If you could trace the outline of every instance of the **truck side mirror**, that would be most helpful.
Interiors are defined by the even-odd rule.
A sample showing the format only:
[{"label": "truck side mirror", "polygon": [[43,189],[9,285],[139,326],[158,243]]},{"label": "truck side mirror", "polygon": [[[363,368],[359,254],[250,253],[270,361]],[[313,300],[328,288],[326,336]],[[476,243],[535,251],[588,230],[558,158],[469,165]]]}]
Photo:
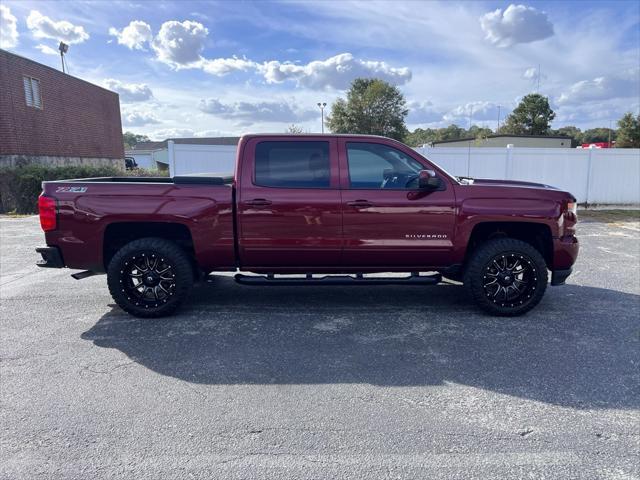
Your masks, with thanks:
[{"label": "truck side mirror", "polygon": [[435,174],[434,170],[420,170],[418,178],[418,188],[425,190],[434,190],[440,187],[441,183],[439,178]]}]

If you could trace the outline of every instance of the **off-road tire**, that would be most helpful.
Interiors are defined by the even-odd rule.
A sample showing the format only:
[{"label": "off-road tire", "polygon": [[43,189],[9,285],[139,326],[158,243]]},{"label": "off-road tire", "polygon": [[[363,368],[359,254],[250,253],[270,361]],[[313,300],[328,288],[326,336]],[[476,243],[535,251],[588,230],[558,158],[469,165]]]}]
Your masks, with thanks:
[{"label": "off-road tire", "polygon": [[[531,245],[523,241],[510,238],[500,238],[489,240],[481,245],[472,254],[467,264],[464,275],[464,285],[473,301],[486,312],[498,316],[516,316],[524,314],[536,306],[542,298],[547,287],[548,277],[546,263],[540,252]],[[516,271],[516,275],[523,279],[527,274],[527,282],[522,294],[510,301],[506,300],[507,290],[515,294],[514,286],[506,287],[498,286],[505,289],[505,293],[500,293],[498,297],[493,297],[489,286],[495,276],[502,275],[501,280],[513,278],[514,274],[508,275]],[[527,270],[501,270],[493,263],[496,259],[500,267],[506,256],[507,263],[519,261]],[[521,288],[522,284],[513,284]]]},{"label": "off-road tire", "polygon": [[[170,315],[179,307],[189,294],[193,286],[194,278],[192,264],[187,253],[179,246],[173,242],[164,239],[151,237],[135,240],[125,245],[114,255],[109,264],[107,271],[107,278],[109,290],[117,305],[127,312],[137,317],[148,318],[155,318]],[[137,277],[145,277],[145,272],[149,272],[155,276],[155,280],[150,280],[150,286],[137,282],[143,282]],[[162,262],[161,266],[154,270],[144,268],[156,264],[152,262]],[[141,297],[140,288],[146,292]],[[162,271],[168,266],[170,270],[165,270],[164,277]],[[152,286],[155,281],[159,286]],[[131,264],[139,265],[139,269]]]}]

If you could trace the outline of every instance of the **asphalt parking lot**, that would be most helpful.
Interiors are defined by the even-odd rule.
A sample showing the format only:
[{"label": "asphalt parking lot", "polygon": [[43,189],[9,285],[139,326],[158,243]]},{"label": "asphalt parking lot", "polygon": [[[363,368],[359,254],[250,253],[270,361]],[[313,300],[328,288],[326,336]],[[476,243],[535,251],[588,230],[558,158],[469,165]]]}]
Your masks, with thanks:
[{"label": "asphalt parking lot", "polygon": [[131,318],[113,304],[103,275],[76,282],[67,270],[38,270],[34,248],[44,243],[36,217],[4,218],[0,218],[0,447],[0,479],[325,478],[580,478],[627,479],[640,478],[640,227],[638,222],[588,220],[580,223],[581,256],[566,287],[550,287],[541,304],[526,316],[513,319],[495,318],[479,313],[456,284],[431,287],[240,287],[228,277],[218,277],[198,289],[178,316],[154,321]]}]

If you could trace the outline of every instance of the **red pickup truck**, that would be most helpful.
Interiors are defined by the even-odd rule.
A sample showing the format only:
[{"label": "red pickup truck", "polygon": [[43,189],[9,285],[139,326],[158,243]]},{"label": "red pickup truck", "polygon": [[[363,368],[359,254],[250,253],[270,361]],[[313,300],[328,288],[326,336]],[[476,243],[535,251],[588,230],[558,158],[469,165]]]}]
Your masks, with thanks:
[{"label": "red pickup truck", "polygon": [[[576,201],[571,194],[549,186],[531,183],[454,177],[412,149],[396,141],[384,137],[354,135],[246,135],[239,142],[234,175],[206,174],[168,178],[97,178],[44,182],[38,208],[47,246],[36,250],[43,256],[39,266],[87,270],[73,275],[77,279],[106,271],[109,289],[116,303],[127,312],[140,317],[159,317],[173,312],[187,296],[197,280],[214,271],[254,272],[234,276],[239,283],[250,285],[387,284],[419,285],[436,284],[444,277],[463,282],[475,303],[494,315],[519,315],[531,309],[541,300],[547,286],[549,269],[553,286],[564,283],[578,254]],[[403,275],[370,275],[379,272],[395,272]]]}]

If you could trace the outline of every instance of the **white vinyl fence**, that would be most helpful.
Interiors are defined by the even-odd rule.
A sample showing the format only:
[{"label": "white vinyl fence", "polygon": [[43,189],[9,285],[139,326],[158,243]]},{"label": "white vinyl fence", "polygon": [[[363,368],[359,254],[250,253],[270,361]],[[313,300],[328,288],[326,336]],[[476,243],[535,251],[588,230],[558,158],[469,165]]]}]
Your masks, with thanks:
[{"label": "white vinyl fence", "polygon": [[205,145],[183,144],[176,144],[172,141],[168,141],[168,159],[170,176],[188,175],[195,173],[234,173],[237,145]]},{"label": "white vinyl fence", "polygon": [[577,198],[579,203],[598,204],[640,204],[640,149],[581,149],[559,148],[485,148],[435,147],[415,149],[453,175],[487,178],[529,181],[551,185],[570,192]]},{"label": "white vinyl fence", "polygon": [[[486,148],[437,147],[415,149],[420,153],[453,175],[473,177],[530,181],[554,186],[571,192],[580,203],[634,205],[640,204],[640,149],[586,149],[552,148]],[[230,173],[234,171],[236,151],[236,146],[175,144],[169,141],[168,160],[171,176],[205,172]]]}]

